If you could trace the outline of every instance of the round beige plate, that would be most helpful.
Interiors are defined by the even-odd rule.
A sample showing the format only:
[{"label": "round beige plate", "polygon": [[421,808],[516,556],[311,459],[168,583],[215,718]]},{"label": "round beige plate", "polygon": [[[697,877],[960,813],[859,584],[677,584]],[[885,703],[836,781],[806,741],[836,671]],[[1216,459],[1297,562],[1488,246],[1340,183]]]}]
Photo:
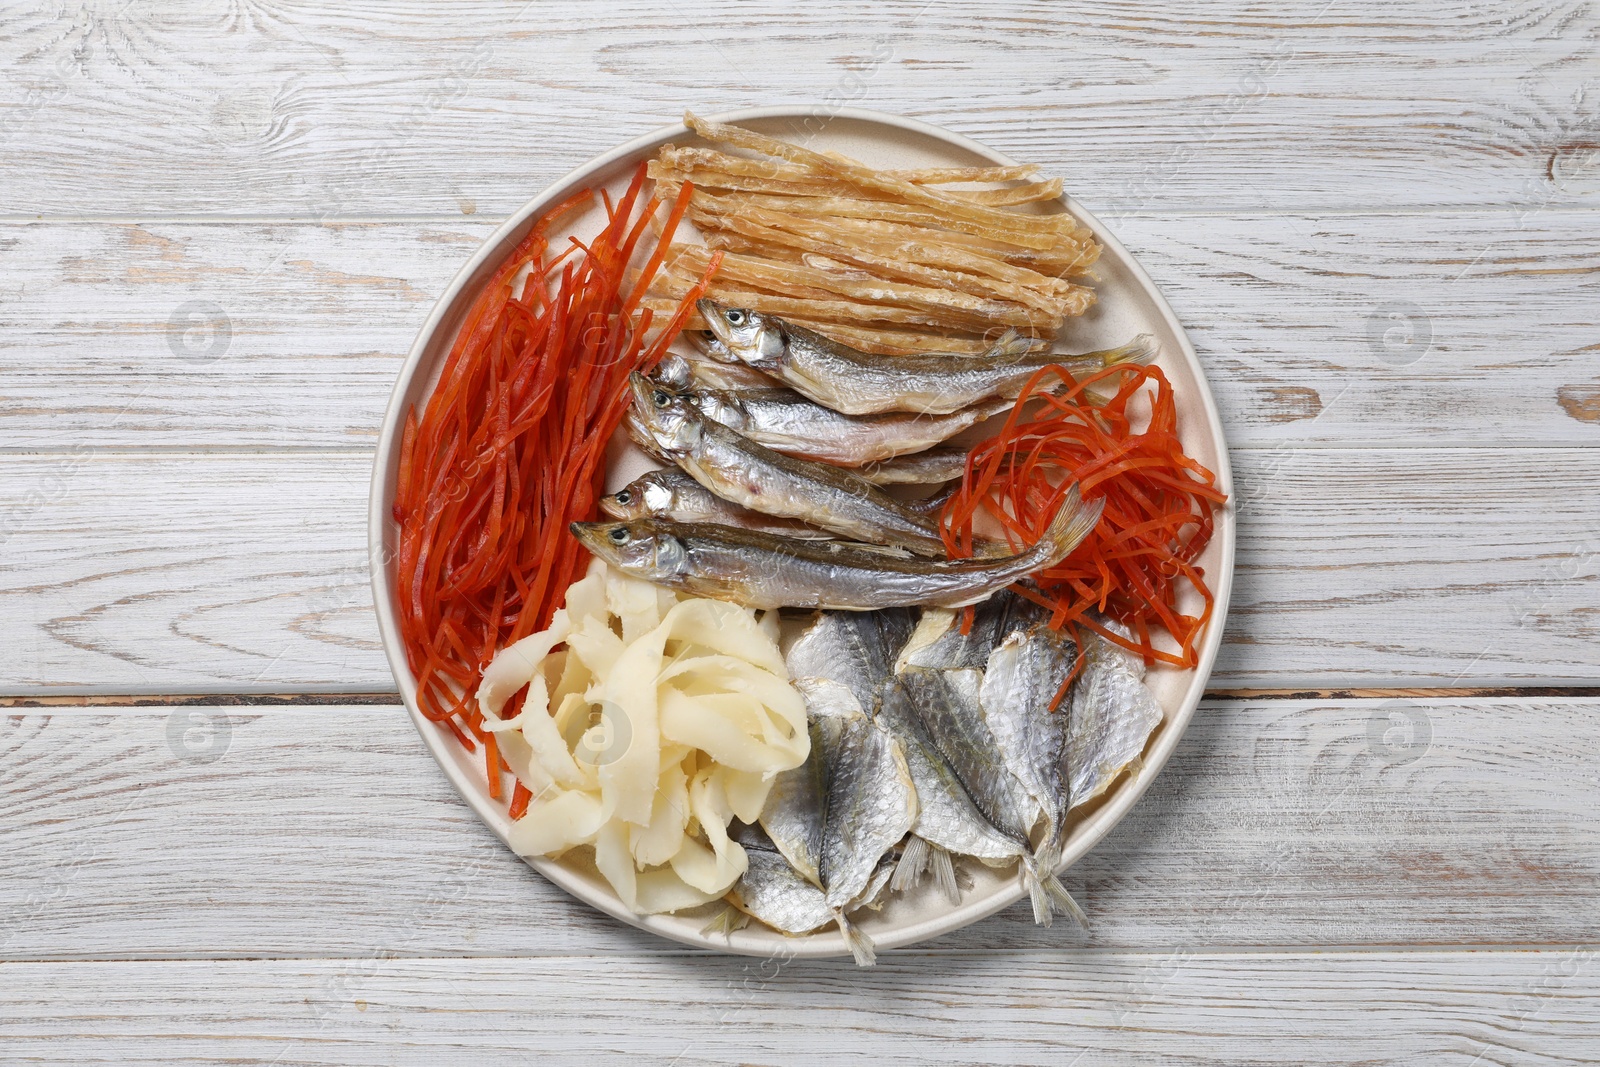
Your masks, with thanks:
[{"label": "round beige plate", "polygon": [[[622,189],[635,167],[665,143],[691,144],[699,140],[682,125],[673,125],[614,149],[579,168],[534,198],[490,237],[453,280],[426,321],[405,363],[389,403],[378,447],[370,499],[369,535],[376,609],[385,650],[416,727],[446,775],[483,821],[504,840],[511,825],[503,805],[488,798],[479,757],[466,753],[453,738],[417,713],[414,682],[400,641],[393,592],[397,527],[391,518],[401,427],[408,407],[422,408],[471,298],[544,210],[585,185]],[[1064,351],[1107,348],[1148,332],[1159,341],[1159,364],[1173,383],[1186,451],[1216,473],[1224,490],[1231,489],[1224,435],[1202,369],[1181,326],[1148,277],[1110,231],[1068,197],[1064,206],[1092,229],[1105,248],[1097,268],[1099,303],[1089,315],[1069,323],[1059,339]],[[1016,162],[971,140],[920,121],[857,109],[830,111],[766,108],[712,116],[882,167],[1010,165]],[[1200,561],[1218,600],[1195,671],[1154,670],[1149,680],[1166,713],[1138,768],[1090,805],[1075,810],[1062,866],[1076,862],[1122,818],[1161,770],[1197,706],[1218,650],[1231,585],[1235,540],[1233,512],[1218,515],[1216,535]],[[789,939],[755,923],[731,936],[702,934],[708,910],[683,915],[637,916],[624,909],[604,879],[582,861],[533,859],[528,863],[570,894],[619,919],[685,944],[745,954],[817,957],[847,954],[837,930]],[[1026,895],[1013,868],[996,871],[971,865],[972,886],[953,907],[926,883],[904,897],[891,898],[880,913],[861,912],[859,926],[883,949],[905,946],[967,925],[1011,905]],[[600,228],[598,210],[572,220],[569,232],[588,235]],[[610,473],[614,488],[629,479],[642,464],[623,462]],[[554,248],[567,234],[551,234]]]}]

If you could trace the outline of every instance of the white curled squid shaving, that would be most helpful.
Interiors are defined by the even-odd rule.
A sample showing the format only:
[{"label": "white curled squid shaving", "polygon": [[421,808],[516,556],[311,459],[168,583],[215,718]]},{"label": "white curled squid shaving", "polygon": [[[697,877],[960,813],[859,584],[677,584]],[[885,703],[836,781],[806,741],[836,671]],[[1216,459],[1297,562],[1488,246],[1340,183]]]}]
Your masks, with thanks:
[{"label": "white curled squid shaving", "polygon": [[[719,900],[746,870],[745,852],[726,832],[733,817],[754,822],[778,773],[802,765],[810,751],[803,698],[790,683],[777,644],[777,618],[722,602],[685,597],[610,570],[598,559],[568,592],[550,627],[500,651],[486,669],[476,696],[504,759],[533,795],[525,814],[511,825],[510,842],[518,854],[555,856],[582,845],[594,848],[595,865],[628,908],[640,913],[673,911]],[[516,716],[500,718],[506,702],[526,686],[526,696]]]}]

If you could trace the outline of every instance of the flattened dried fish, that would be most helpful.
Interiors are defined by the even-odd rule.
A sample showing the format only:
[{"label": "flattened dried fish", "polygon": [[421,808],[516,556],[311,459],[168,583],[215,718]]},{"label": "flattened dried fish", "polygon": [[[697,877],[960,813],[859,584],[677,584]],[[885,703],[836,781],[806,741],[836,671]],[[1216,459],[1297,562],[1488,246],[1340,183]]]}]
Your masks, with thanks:
[{"label": "flattened dried fish", "polygon": [[1070,799],[1063,767],[1068,732],[1069,704],[1052,711],[1057,693],[1070,676],[1077,657],[1076,644],[1068,634],[1053,630],[1042,620],[1026,628],[1010,629],[988,658],[980,690],[980,703],[1001,757],[1033,799],[1044,819],[1044,835],[1038,847],[1041,864],[1050,869],[1055,865]]},{"label": "flattened dried fish", "polygon": [[931,669],[911,667],[900,675],[908,701],[934,746],[989,824],[1017,844],[1021,852],[1023,882],[1029,893],[1036,923],[1050,925],[1055,910],[1062,910],[1086,925],[1081,910],[1062,886],[1052,869],[1040,861],[1029,841],[1040,811],[1027,788],[1008,766],[981,704],[981,672],[969,669]]},{"label": "flattened dried fish", "polygon": [[793,643],[786,655],[786,663],[791,677],[828,679],[843,685],[854,695],[861,710],[869,715],[875,714],[884,685],[890,678],[896,657],[914,629],[916,613],[904,607],[869,612],[829,612],[821,614]]},{"label": "flattened dried fish", "polygon": [[[1162,722],[1163,711],[1144,681],[1145,667],[1140,657],[1087,630],[1084,647],[1085,666],[1072,691],[1066,761],[1072,806],[1080,805],[1103,792],[1122,772],[1137,763],[1153,730]],[[1123,624],[1101,618],[1100,624],[1127,638],[1132,634]]]},{"label": "flattened dried fish", "polygon": [[948,854],[972,856],[989,863],[1001,863],[1022,858],[1023,845],[994,827],[980,811],[923,726],[904,684],[898,680],[886,686],[878,715],[879,723],[901,741],[920,807],[912,832],[915,838],[936,850],[909,844],[891,885],[897,892],[917,883],[925,866],[932,868],[941,891],[953,903],[959,902],[959,891]]},{"label": "flattened dried fish", "polygon": [[843,912],[864,893],[883,857],[908,834],[917,816],[917,799],[899,742],[859,712],[847,718],[829,758],[827,816],[820,873],[828,905],[839,913],[840,927],[859,965],[871,965],[875,956],[870,940],[846,923]]}]

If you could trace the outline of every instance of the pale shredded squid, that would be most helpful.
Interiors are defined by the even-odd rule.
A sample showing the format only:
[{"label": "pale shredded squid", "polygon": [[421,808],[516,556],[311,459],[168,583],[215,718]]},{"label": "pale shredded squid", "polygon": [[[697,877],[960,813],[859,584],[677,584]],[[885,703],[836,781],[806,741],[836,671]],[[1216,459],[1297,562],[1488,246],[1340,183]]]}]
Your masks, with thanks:
[{"label": "pale shredded squid", "polygon": [[[803,698],[789,680],[777,642],[777,618],[724,602],[686,597],[613,571],[596,559],[583,579],[572,585],[548,628],[500,651],[487,668],[476,696],[507,763],[535,797],[511,828],[510,844],[521,855],[555,856],[578,846],[593,846],[596,865],[626,906],[638,913],[668,912],[718,900],[746,870],[745,852],[726,833],[732,817],[753,822],[765,802],[774,775],[802,764],[810,751]],[[502,707],[525,684],[529,690],[519,714],[502,721]]]}]

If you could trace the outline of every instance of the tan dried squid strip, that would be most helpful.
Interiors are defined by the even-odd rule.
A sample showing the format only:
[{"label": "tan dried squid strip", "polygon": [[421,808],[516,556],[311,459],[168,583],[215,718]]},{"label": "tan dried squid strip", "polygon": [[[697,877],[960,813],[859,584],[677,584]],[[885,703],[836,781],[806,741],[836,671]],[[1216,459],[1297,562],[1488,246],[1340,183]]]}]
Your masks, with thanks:
[{"label": "tan dried squid strip", "polygon": [[[993,325],[981,319],[881,303],[869,300],[856,300],[834,295],[827,299],[789,296],[762,291],[724,279],[713,282],[708,295],[717,301],[798,322],[830,322],[860,325],[871,323],[977,335],[983,335]],[[689,277],[686,271],[681,274],[665,272],[657,277],[651,293],[679,298],[700,275]],[[1052,332],[1048,326],[1035,327],[1019,327],[1019,332],[1032,337]]]},{"label": "tan dried squid strip", "polygon": [[[917,206],[890,201],[841,196],[784,196],[782,190],[773,193],[770,188],[764,192],[737,191],[738,195],[723,195],[715,198],[734,210],[747,199],[751,206],[776,206],[756,197],[779,197],[788,202],[781,208],[795,213],[828,218],[856,218],[909,224],[935,231],[954,231],[1039,252],[1080,247],[1081,239],[1076,233],[1053,231],[1029,225],[1029,221],[1060,217],[1005,214],[1006,224],[993,224],[949,216]],[[714,197],[697,186],[696,199]]]},{"label": "tan dried squid strip", "polygon": [[[757,160],[701,148],[684,148],[668,145],[662,148],[650,171],[651,176],[658,180],[671,174],[686,177],[704,177],[709,185],[727,177],[782,182],[800,189],[822,193],[862,191],[878,196],[900,199],[898,192],[861,189],[860,185],[845,178],[819,177],[811,167],[768,159]],[[1007,206],[1059,198],[1062,192],[1062,179],[1051,178],[998,189],[943,189],[942,194],[985,206]],[[972,183],[1009,180],[983,176],[987,174],[1020,172],[1019,176],[1034,173],[1034,168],[975,168],[968,172],[951,172],[945,181],[949,183]],[[822,153],[842,165],[855,166],[855,161],[833,153]]]},{"label": "tan dried squid strip", "polygon": [[1052,249],[1024,248],[991,236],[993,230],[974,226],[983,234],[932,229],[927,223],[933,220],[917,218],[887,219],[884,208],[897,215],[916,211],[881,202],[841,198],[794,197],[758,194],[720,195],[697,188],[692,202],[699,208],[727,213],[767,210],[824,224],[845,234],[899,241],[931,241],[955,245],[1057,276],[1091,265],[1100,253],[1097,242],[1064,236]]},{"label": "tan dried squid strip", "polygon": [[[785,289],[791,283],[824,290],[857,300],[897,305],[945,315],[956,323],[971,323],[980,330],[984,323],[1059,329],[1064,317],[1035,310],[1010,300],[980,297],[948,289],[938,289],[885,280],[843,276],[824,270],[762,259],[737,253],[726,253],[716,277],[727,283],[747,282],[771,288]],[[710,252],[702,248],[689,247],[679,262],[696,254],[708,261]]]},{"label": "tan dried squid strip", "polygon": [[777,237],[774,231],[800,236],[812,242],[802,248],[843,259],[822,246],[842,247],[899,263],[909,262],[969,274],[979,274],[1000,281],[1066,297],[1077,287],[1062,278],[1006,263],[992,254],[945,242],[943,236],[923,233],[914,238],[886,239],[847,233],[833,222],[751,207],[736,216],[690,209],[695,222],[703,230],[723,228],[737,232],[751,238],[788,246],[796,244],[792,239]]},{"label": "tan dried squid strip", "polygon": [[[1010,227],[1018,219],[1017,215],[979,206],[879,172],[855,162],[847,162],[736,126],[702,120],[687,112],[683,121],[702,137],[807,166],[825,177],[844,179],[862,188],[895,194],[898,199],[975,222]],[[1079,224],[1069,215],[1028,216],[1030,224],[1045,232],[1056,231],[1075,232]]]},{"label": "tan dried squid strip", "polygon": [[949,183],[1003,181],[1025,179],[1037,174],[1039,167],[1032,165],[1010,166],[931,168],[904,170],[890,170],[886,173],[901,180],[917,184],[942,184]]},{"label": "tan dried squid strip", "polygon": [[[836,274],[844,273],[833,264],[848,264],[867,276],[944,288],[979,298],[992,297],[1026,305],[1049,315],[1068,315],[1070,290],[1059,293],[1048,278],[1040,278],[1048,286],[1043,289],[916,262],[910,257],[902,259],[878,254],[860,247],[840,244],[822,236],[792,233],[786,230],[762,225],[754,218],[691,212],[692,219],[699,226],[717,225],[757,240],[763,240],[791,248],[804,253],[800,263]],[[813,262],[813,256],[820,256],[831,262]]]}]

